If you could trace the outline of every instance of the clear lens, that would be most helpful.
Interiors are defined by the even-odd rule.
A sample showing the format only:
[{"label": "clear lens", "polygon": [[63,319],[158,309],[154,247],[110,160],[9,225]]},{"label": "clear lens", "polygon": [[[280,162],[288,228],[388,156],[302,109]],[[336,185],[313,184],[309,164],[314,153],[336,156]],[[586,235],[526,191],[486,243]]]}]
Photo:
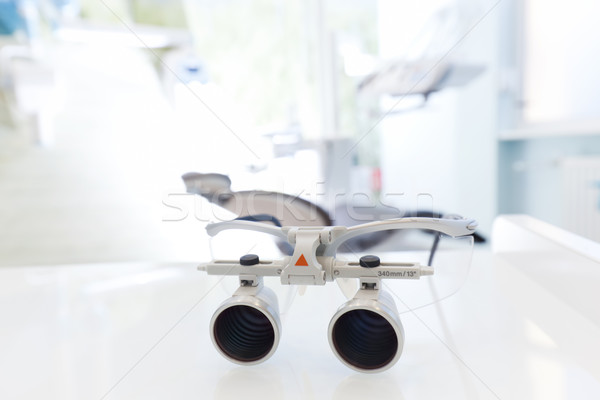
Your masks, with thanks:
[{"label": "clear lens", "polygon": [[[210,246],[212,258],[216,260],[232,260],[237,261],[242,256],[248,254],[254,254],[258,255],[260,260],[275,260],[289,254],[292,249],[291,245],[271,235],[254,231],[233,229],[223,231],[210,239]],[[297,286],[281,285],[279,277],[265,277],[264,280],[265,285],[273,290],[278,298],[281,309],[281,316],[285,317],[287,311],[291,306],[297,292]],[[232,276],[222,280],[220,285],[224,294],[231,295],[239,286],[239,279]]]},{"label": "clear lens", "polygon": [[257,254],[262,259],[274,259],[279,258],[286,254],[286,250],[291,250],[291,246],[287,242],[268,234],[254,231],[234,229],[225,230],[210,239],[210,248],[213,259],[230,260],[236,260],[246,254]]},{"label": "clear lens", "polygon": [[[473,247],[473,236],[458,237],[454,238],[437,232],[414,229],[403,229],[377,232],[373,234],[367,234],[349,240],[340,246],[337,255],[337,259],[356,262],[364,255],[370,254],[378,256],[382,263],[417,262],[422,265],[429,265],[434,267],[434,274],[430,276],[424,276],[419,279],[382,279],[382,286],[393,295],[397,303],[400,313],[406,312],[439,302],[455,294],[465,282],[469,272]],[[342,291],[347,295],[358,288],[358,281],[339,280]]]}]

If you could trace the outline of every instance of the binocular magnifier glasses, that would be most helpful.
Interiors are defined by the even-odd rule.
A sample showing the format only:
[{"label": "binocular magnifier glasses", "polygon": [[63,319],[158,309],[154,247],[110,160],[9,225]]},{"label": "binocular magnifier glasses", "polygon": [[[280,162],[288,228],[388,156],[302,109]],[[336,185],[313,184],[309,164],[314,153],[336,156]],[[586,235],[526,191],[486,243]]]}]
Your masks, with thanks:
[{"label": "binocular magnifier glasses", "polygon": [[227,359],[238,364],[249,365],[261,363],[273,355],[278,345],[281,333],[278,301],[274,292],[263,284],[263,276],[279,277],[282,285],[322,285],[340,278],[354,278],[359,280],[359,288],[354,297],[342,305],[331,319],[328,330],[328,337],[331,348],[340,361],[352,369],[362,372],[380,372],[393,366],[400,357],[404,343],[404,332],[397,308],[390,294],[381,289],[381,279],[419,279],[423,276],[434,275],[433,267],[416,262],[406,263],[384,263],[376,256],[362,256],[359,261],[344,261],[336,259],[337,251],[343,243],[360,235],[384,230],[413,229],[432,231],[438,235],[444,234],[453,237],[472,235],[477,227],[476,221],[469,219],[399,218],[360,225],[348,228],[340,226],[326,227],[277,227],[255,222],[237,220],[207,225],[207,232],[211,237],[224,230],[234,229],[249,230],[271,234],[288,242],[293,248],[293,254],[276,260],[263,260],[253,254],[244,255],[238,260],[214,260],[210,263],[199,265],[199,269],[211,275],[238,276],[240,285],[231,298],[223,302],[215,312],[210,322],[210,336],[217,350]]}]

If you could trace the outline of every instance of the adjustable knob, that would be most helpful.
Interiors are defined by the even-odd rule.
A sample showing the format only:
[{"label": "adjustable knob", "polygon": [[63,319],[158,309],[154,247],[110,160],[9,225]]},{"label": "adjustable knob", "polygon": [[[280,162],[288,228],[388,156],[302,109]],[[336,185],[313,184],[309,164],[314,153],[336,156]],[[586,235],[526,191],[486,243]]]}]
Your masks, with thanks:
[{"label": "adjustable knob", "polygon": [[247,254],[243,256],[241,256],[239,261],[242,266],[251,266],[259,264],[259,259],[258,255],[254,254]]},{"label": "adjustable knob", "polygon": [[380,266],[381,262],[380,263],[380,258],[374,255],[365,255],[367,256],[362,256],[359,261],[360,266],[366,268],[372,268]]}]

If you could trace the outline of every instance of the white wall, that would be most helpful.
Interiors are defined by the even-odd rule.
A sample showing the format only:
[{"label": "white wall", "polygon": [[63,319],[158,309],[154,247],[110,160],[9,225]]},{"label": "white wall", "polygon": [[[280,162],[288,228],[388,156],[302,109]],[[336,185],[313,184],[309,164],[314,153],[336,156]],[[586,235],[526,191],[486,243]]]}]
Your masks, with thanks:
[{"label": "white wall", "polygon": [[[461,8],[462,27],[449,44],[461,42],[445,59],[469,63],[486,65],[486,71],[466,87],[451,89],[432,95],[426,107],[420,110],[387,117],[381,124],[382,138],[381,144],[383,189],[384,193],[405,193],[404,206],[415,207],[417,194],[425,192],[432,194],[435,209],[445,212],[459,213],[479,220],[482,233],[489,232],[496,212],[497,162],[497,88],[498,10],[494,9],[481,21],[482,16],[495,4],[487,1],[459,1]],[[381,54],[383,58],[401,57],[409,47],[407,39],[425,18],[415,5],[429,9],[454,2],[432,1],[405,4],[380,0],[380,44]],[[461,37],[474,26],[462,41]]]}]

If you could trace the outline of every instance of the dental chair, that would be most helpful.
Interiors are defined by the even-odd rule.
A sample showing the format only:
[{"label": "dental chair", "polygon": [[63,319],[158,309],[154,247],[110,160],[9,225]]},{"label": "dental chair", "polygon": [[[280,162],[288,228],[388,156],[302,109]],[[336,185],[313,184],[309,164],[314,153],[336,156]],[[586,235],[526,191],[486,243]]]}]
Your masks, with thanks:
[{"label": "dental chair", "polygon": [[[327,226],[340,225],[349,227],[368,222],[401,217],[456,218],[457,216],[422,210],[405,212],[390,206],[372,206],[364,207],[352,204],[342,204],[335,208],[332,215],[320,206],[304,199],[284,193],[258,190],[232,191],[230,178],[224,174],[189,172],[182,176],[187,193],[200,195],[213,204],[223,208],[237,215],[236,219],[268,223],[278,226]],[[347,251],[356,252],[362,252],[371,249],[376,246],[380,248],[397,241],[399,232],[395,231],[379,231],[350,240],[344,244]],[[473,235],[475,243],[485,243],[485,238],[476,232]],[[290,250],[282,243],[277,244],[286,255]]]}]

